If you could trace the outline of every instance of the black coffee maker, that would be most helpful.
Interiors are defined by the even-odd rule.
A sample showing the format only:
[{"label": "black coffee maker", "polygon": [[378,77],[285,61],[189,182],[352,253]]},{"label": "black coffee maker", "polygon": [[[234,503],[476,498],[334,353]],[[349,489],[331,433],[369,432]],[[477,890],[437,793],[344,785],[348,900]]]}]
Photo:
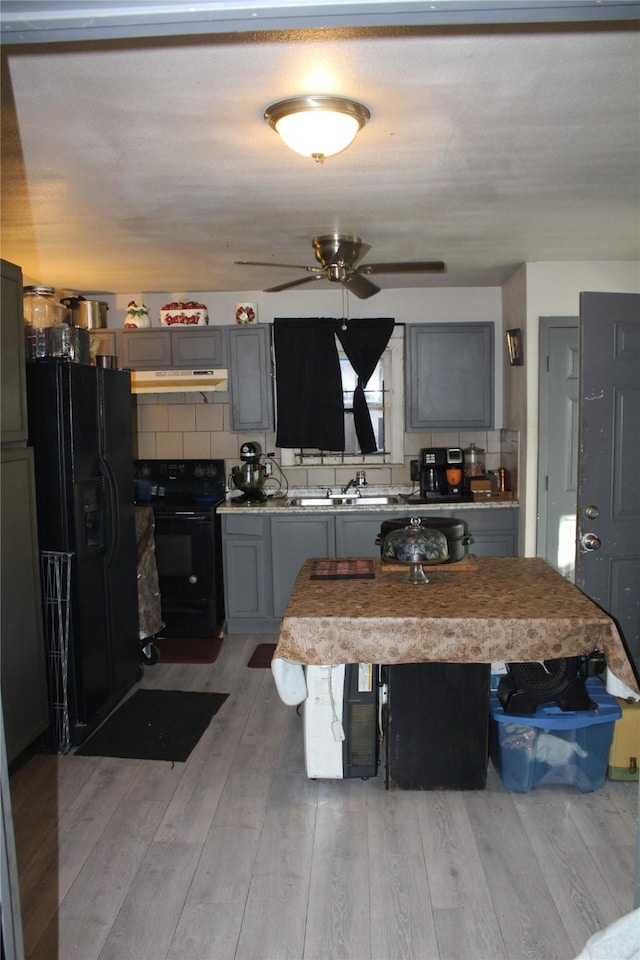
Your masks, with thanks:
[{"label": "black coffee maker", "polygon": [[464,500],[468,498],[464,483],[464,455],[461,448],[448,448],[433,447],[421,449],[419,456],[420,498],[427,500],[444,500],[451,501]]}]

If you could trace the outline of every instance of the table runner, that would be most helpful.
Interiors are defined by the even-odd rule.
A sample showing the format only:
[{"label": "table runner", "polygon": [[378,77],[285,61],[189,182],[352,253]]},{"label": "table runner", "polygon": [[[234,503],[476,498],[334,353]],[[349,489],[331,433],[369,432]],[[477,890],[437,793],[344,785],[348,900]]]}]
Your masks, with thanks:
[{"label": "table runner", "polygon": [[443,572],[429,572],[430,583],[417,586],[405,582],[403,573],[382,575],[379,557],[373,558],[374,580],[311,580],[312,559],[304,562],[284,614],[275,656],[307,664],[443,662],[526,662],[583,655],[598,649],[604,652],[610,671],[635,692],[640,689],[617,627],[608,615],[544,560],[536,558],[477,558],[478,570],[474,576],[462,577]]}]

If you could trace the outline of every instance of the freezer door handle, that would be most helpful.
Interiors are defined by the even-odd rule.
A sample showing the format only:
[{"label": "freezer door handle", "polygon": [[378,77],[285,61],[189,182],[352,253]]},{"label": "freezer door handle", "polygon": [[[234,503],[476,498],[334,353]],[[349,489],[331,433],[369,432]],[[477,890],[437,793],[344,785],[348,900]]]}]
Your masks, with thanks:
[{"label": "freezer door handle", "polygon": [[117,485],[113,469],[108,459],[101,455],[100,462],[105,482],[107,503],[105,513],[105,519],[109,528],[106,537],[106,554],[105,561],[106,567],[110,566],[117,551],[119,538],[119,514]]}]

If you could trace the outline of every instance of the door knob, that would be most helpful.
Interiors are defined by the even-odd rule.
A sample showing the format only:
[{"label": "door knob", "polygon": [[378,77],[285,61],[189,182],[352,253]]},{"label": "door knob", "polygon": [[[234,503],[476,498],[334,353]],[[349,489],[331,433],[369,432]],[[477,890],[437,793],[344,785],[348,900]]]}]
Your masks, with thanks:
[{"label": "door knob", "polygon": [[195,584],[199,581],[197,576],[193,574],[189,576],[188,581],[191,584]]},{"label": "door knob", "polygon": [[585,533],[581,539],[581,545],[585,551],[594,551],[600,549],[601,545],[601,541],[599,537],[592,533]]}]

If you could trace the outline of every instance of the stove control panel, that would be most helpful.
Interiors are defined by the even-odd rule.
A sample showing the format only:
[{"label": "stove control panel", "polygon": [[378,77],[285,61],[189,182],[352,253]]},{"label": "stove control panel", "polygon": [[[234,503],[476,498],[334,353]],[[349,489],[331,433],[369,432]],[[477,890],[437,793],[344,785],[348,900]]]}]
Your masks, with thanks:
[{"label": "stove control panel", "polygon": [[195,490],[201,482],[225,482],[225,473],[224,460],[220,459],[204,460],[190,459],[186,460],[142,460],[134,461],[134,478],[165,484],[174,482],[184,484],[192,482]]}]

